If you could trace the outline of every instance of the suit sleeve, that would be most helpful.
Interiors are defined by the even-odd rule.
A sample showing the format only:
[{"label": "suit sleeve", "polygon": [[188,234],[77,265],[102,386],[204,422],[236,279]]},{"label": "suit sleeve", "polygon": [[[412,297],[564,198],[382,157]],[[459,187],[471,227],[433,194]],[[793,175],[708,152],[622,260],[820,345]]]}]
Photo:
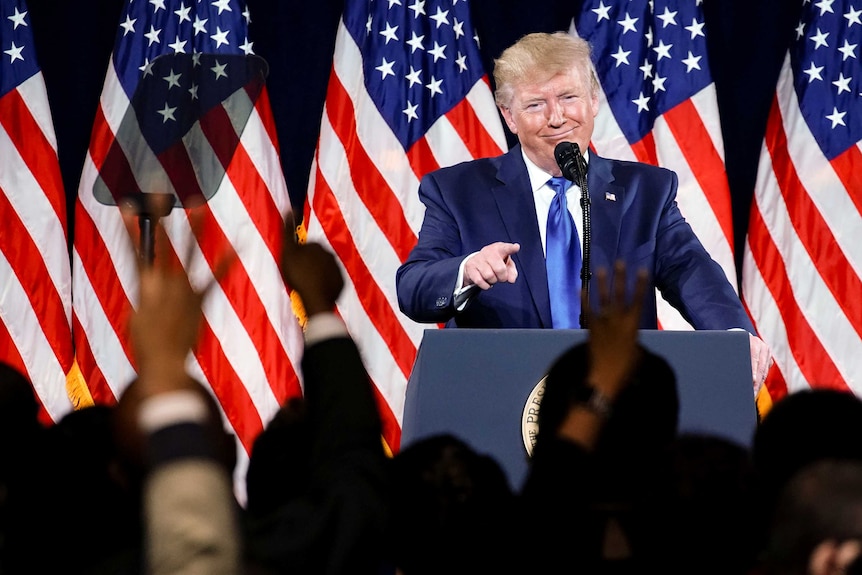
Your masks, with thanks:
[{"label": "suit sleeve", "polygon": [[656,242],[655,282],[663,297],[678,310],[695,329],[718,330],[741,328],[752,333],[756,333],[738,295],[719,264],[712,258],[680,211],[676,201],[678,176],[672,172],[665,172],[670,174],[659,220]]},{"label": "suit sleeve", "polygon": [[240,533],[231,478],[215,453],[212,438],[201,424],[188,422],[167,426],[151,434],[149,443],[152,467],[145,481],[143,496],[147,534],[147,574],[218,575],[231,575],[238,572],[240,561]]},{"label": "suit sleeve", "polygon": [[456,219],[445,201],[442,188],[433,173],[422,178],[419,189],[419,196],[426,209],[417,244],[396,274],[396,288],[399,307],[403,313],[415,321],[423,323],[440,323],[448,321],[455,315],[454,294],[459,265],[465,256]]}]

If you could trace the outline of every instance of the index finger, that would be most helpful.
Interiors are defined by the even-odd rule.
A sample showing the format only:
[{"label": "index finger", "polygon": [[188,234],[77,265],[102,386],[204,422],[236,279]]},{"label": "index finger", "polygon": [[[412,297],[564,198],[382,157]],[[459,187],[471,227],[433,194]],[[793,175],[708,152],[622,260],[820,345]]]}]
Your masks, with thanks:
[{"label": "index finger", "polygon": [[520,251],[520,243],[509,243],[501,242],[501,249],[504,254],[508,255],[512,255]]}]

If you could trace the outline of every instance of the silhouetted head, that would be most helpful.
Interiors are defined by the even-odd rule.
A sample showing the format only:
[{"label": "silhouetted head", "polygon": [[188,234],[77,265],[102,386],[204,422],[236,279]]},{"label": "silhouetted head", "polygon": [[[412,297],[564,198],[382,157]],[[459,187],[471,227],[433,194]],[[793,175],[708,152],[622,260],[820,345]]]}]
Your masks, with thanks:
[{"label": "silhouetted head", "polygon": [[[677,433],[679,417],[679,403],[675,374],[669,363],[660,356],[643,347],[641,357],[632,374],[630,382],[614,401],[611,413],[603,427],[595,451],[597,458],[614,468],[619,463],[638,460],[670,445]],[[555,435],[568,414],[569,408],[583,397],[589,366],[588,343],[581,343],[569,349],[556,359],[547,375],[539,411],[537,443],[549,435]]]},{"label": "silhouetted head", "polygon": [[[763,557],[764,573],[780,575],[804,575],[826,571],[811,569],[813,555],[817,552],[834,553],[833,561],[838,559],[837,547],[849,542],[855,551],[856,559],[850,568],[840,571],[844,573],[858,573],[862,565],[859,560],[859,551],[862,547],[862,462],[855,460],[820,459],[802,467],[786,482],[778,498]],[[853,558],[849,556],[842,559],[845,564]],[[828,572],[840,572],[836,569]]]},{"label": "silhouetted head", "polygon": [[391,461],[393,473],[393,529],[392,538],[396,563],[405,575],[450,573],[505,572],[505,553],[513,547],[506,540],[517,531],[512,523],[514,497],[502,467],[492,457],[478,452],[465,442],[449,433],[419,439],[400,451]]},{"label": "silhouetted head", "polygon": [[10,432],[19,433],[24,429],[31,429],[38,426],[38,412],[39,406],[32,385],[28,378],[17,369],[6,363],[0,362],[0,434],[5,435]]},{"label": "silhouetted head", "polygon": [[705,575],[738,575],[750,573],[755,563],[758,551],[753,467],[749,450],[744,446],[719,436],[696,433],[682,433],[675,442],[672,452],[672,469],[670,498],[659,515],[664,536],[659,557],[662,572],[672,575],[691,574],[694,564],[698,573]]},{"label": "silhouetted head", "polygon": [[[601,573],[641,572],[655,554],[661,539],[661,531],[657,528],[657,520],[669,495],[671,467],[671,448],[677,433],[679,406],[675,375],[667,360],[641,347],[641,354],[628,382],[616,398],[598,436],[595,446],[584,461],[582,476],[585,503],[583,537],[588,543],[581,542],[582,560]],[[558,357],[548,372],[538,414],[538,433],[535,450],[543,449],[543,444],[559,440],[558,432],[571,407],[583,401],[589,370],[588,342],[571,348]]]},{"label": "silhouetted head", "polygon": [[808,463],[825,458],[862,460],[862,401],[851,392],[828,389],[809,389],[795,392],[779,400],[764,417],[754,433],[752,452],[753,461],[764,487],[775,492],[798,470]]}]

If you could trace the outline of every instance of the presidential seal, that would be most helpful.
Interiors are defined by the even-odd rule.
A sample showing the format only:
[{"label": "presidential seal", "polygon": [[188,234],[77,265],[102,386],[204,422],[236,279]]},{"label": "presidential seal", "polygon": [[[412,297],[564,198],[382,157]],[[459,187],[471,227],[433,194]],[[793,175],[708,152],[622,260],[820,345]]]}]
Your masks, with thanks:
[{"label": "presidential seal", "polygon": [[523,443],[528,455],[532,456],[533,448],[535,444],[538,431],[538,413],[541,401],[544,391],[546,375],[535,385],[528,397],[523,410],[521,426]]}]

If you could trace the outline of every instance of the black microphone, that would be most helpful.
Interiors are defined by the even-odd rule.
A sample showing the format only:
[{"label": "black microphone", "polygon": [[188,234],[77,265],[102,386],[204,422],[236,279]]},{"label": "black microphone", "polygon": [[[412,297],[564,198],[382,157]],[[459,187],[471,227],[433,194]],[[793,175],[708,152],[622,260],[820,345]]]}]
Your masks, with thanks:
[{"label": "black microphone", "polygon": [[578,158],[581,154],[577,143],[567,142],[561,142],[555,146],[554,154],[556,161],[562,172],[563,177],[573,182],[579,182],[582,175],[580,171],[581,163]]}]

